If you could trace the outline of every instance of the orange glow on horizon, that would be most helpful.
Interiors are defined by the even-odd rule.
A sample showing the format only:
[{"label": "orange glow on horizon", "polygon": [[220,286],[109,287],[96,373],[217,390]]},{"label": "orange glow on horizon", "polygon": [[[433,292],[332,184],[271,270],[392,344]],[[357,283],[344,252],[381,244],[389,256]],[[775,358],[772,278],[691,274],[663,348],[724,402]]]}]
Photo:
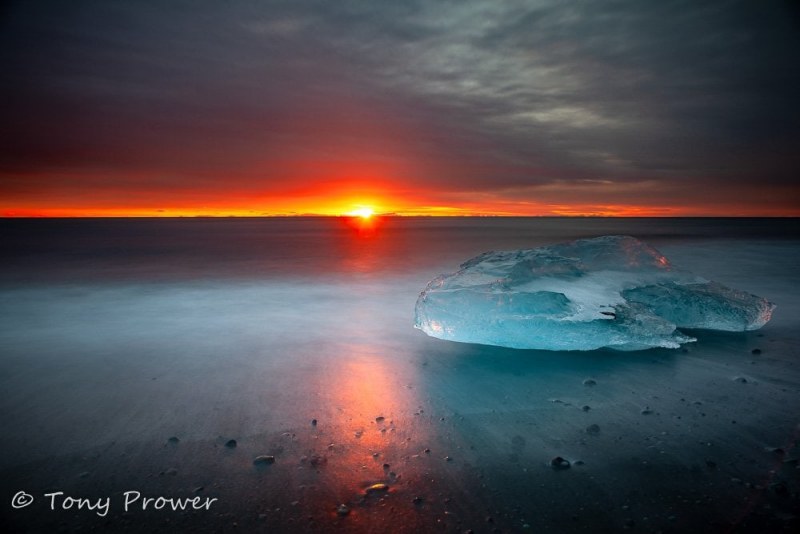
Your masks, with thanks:
[{"label": "orange glow on horizon", "polygon": [[196,191],[179,197],[167,191],[117,191],[93,194],[60,189],[43,194],[17,198],[6,197],[0,200],[0,218],[75,217],[245,217],[310,216],[357,217],[364,221],[384,216],[461,216],[638,217],[759,217],[800,217],[800,208],[788,203],[781,205],[752,204],[745,201],[704,205],[680,205],[656,204],[642,192],[640,201],[589,204],[576,198],[572,203],[559,203],[552,200],[570,197],[570,190],[542,192],[541,200],[532,200],[490,193],[450,192],[404,189],[387,182],[353,179],[318,183],[316,189],[311,186],[267,193],[256,194],[251,191],[227,191],[223,193],[208,191]]},{"label": "orange glow on horizon", "polygon": [[367,223],[379,216],[427,216],[442,217],[465,216],[522,217],[785,217],[800,217],[800,209],[791,209],[776,207],[769,209],[747,206],[711,206],[707,207],[681,206],[595,205],[525,204],[521,206],[505,203],[493,203],[461,205],[424,205],[416,206],[409,204],[394,205],[387,203],[376,209],[364,207],[352,209],[353,203],[341,202],[324,205],[298,206],[293,209],[278,207],[257,208],[218,206],[174,206],[162,208],[153,208],[145,206],[110,207],[104,206],[28,206],[14,207],[0,205],[0,218],[129,218],[262,217],[324,216],[356,218]]}]

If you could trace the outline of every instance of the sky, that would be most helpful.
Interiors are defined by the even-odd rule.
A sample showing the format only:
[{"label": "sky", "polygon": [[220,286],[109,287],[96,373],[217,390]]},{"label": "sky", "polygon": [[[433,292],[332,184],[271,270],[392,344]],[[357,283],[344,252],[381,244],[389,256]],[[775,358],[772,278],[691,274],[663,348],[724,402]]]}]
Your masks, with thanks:
[{"label": "sky", "polygon": [[132,216],[345,214],[357,209],[411,215],[487,215],[800,216],[800,6],[792,1],[654,1],[632,0],[362,1],[46,1],[4,2],[0,19],[0,216]]}]

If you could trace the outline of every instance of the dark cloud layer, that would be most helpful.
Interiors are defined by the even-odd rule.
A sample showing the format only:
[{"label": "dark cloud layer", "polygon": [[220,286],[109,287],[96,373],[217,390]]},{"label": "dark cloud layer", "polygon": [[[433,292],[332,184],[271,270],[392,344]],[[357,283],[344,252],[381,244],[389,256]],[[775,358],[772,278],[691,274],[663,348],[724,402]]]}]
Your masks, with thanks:
[{"label": "dark cloud layer", "polygon": [[799,203],[795,184],[800,166],[800,61],[800,16],[791,2],[711,1],[560,1],[272,2],[131,2],[13,2],[0,13],[0,100],[3,106],[0,154],[0,192],[23,199],[70,187],[78,194],[114,195],[149,188],[166,191],[284,191],[306,176],[296,162],[309,162],[308,181],[324,178],[324,167],[357,159],[395,171],[385,179],[401,190],[426,189],[438,195],[488,194],[496,198],[535,198],[539,190],[574,192],[588,185],[599,203],[663,195],[669,204],[710,202],[708,192],[724,187],[741,195],[761,189],[760,202],[796,211]]}]

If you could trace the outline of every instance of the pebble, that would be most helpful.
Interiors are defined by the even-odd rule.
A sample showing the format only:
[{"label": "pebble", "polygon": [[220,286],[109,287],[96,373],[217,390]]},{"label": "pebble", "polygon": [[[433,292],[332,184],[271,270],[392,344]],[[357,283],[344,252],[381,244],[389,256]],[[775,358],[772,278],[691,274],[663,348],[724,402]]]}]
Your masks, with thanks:
[{"label": "pebble", "polygon": [[591,425],[590,425],[585,429],[587,433],[592,434],[597,434],[600,432],[600,428],[598,424],[593,424]]},{"label": "pebble", "polygon": [[746,378],[744,377],[735,377],[734,380],[736,382],[744,384],[748,382]]},{"label": "pebble", "polygon": [[319,467],[323,466],[327,464],[327,457],[317,454],[313,454],[310,458],[310,464],[315,467]]},{"label": "pebble", "polygon": [[389,487],[386,483],[377,483],[365,488],[364,493],[369,494],[388,491]]},{"label": "pebble", "polygon": [[379,416],[375,418],[375,421],[378,423],[384,422],[385,418],[384,416]]},{"label": "pebble", "polygon": [[444,456],[444,460],[448,462],[454,461],[453,460],[450,456],[446,456],[445,458]]},{"label": "pebble", "polygon": [[225,447],[230,448],[236,448],[237,445],[237,441],[234,439],[230,439],[225,443]]},{"label": "pebble", "polygon": [[586,386],[594,386],[597,384],[595,380],[591,379],[586,379],[583,381],[583,385]]},{"label": "pebble", "polygon": [[641,410],[641,414],[645,415],[649,415],[653,413],[653,412],[647,405],[645,408]]},{"label": "pebble", "polygon": [[587,412],[591,410],[591,407],[587,405],[585,405],[581,407],[582,411]]},{"label": "pebble", "polygon": [[755,348],[751,350],[751,352],[752,354],[757,355],[762,353],[762,350],[758,348]]},{"label": "pebble", "polygon": [[348,515],[350,512],[349,508],[344,504],[340,504],[337,508],[337,514],[342,517]]},{"label": "pebble", "polygon": [[172,444],[176,444],[180,441],[178,437],[173,436],[169,438],[168,439],[167,441]]},{"label": "pebble", "polygon": [[553,469],[560,470],[568,469],[571,465],[569,461],[559,456],[555,456],[550,462],[550,465]]},{"label": "pebble", "polygon": [[253,462],[256,465],[266,465],[275,463],[275,459],[274,456],[268,455],[260,455],[255,458]]},{"label": "pebble", "polygon": [[780,481],[775,483],[771,484],[770,488],[777,494],[783,496],[788,496],[789,492],[788,487],[784,481]]},{"label": "pebble", "polygon": [[317,419],[312,419],[311,421],[311,425],[313,426],[317,426]]}]

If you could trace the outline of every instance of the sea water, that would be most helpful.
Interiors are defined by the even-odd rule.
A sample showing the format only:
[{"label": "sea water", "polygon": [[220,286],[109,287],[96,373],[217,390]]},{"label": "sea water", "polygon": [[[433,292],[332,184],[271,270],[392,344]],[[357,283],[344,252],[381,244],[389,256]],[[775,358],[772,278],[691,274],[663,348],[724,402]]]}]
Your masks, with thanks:
[{"label": "sea water", "polygon": [[[800,409],[800,276],[800,235],[796,219],[388,218],[365,221],[337,218],[3,220],[0,277],[0,477],[6,502],[22,490],[38,499],[26,508],[4,510],[4,520],[17,529],[95,527],[96,515],[47,509],[45,494],[60,491],[74,499],[111,499],[104,530],[147,528],[169,522],[171,529],[191,531],[237,526],[285,531],[469,530],[610,531],[643,524],[649,529],[692,529],[723,525],[781,530],[795,527],[785,495],[798,494],[796,441]],[[687,350],[655,350],[623,354],[522,351],[434,340],[413,328],[415,298],[431,278],[484,251],[527,248],[600,235],[632,235],[659,249],[677,266],[777,303],[772,321],[757,333],[691,332],[699,341]],[[211,509],[191,514],[160,511],[126,512],[112,499],[134,490],[154,499],[187,499],[199,492],[218,500]],[[556,471],[549,463],[558,456],[570,462],[570,469]],[[273,455],[274,465],[253,466],[258,455]],[[377,496],[367,489],[378,483],[387,485]]]}]

